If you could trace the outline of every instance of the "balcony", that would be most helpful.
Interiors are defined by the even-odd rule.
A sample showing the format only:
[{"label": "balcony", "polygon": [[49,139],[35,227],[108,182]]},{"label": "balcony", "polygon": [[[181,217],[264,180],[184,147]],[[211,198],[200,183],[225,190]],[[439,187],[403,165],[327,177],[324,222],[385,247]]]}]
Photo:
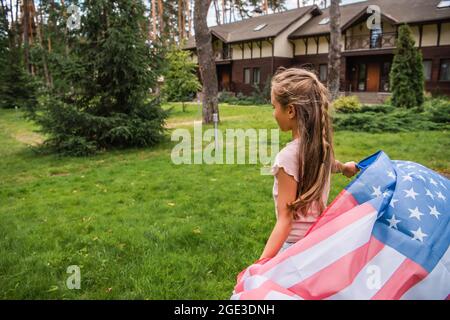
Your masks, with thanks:
[{"label": "balcony", "polygon": [[378,34],[372,33],[372,35],[367,35],[347,36],[345,40],[345,51],[358,50],[364,50],[388,48],[394,48],[397,37],[397,33],[393,32],[394,33],[383,33]]},{"label": "balcony", "polygon": [[224,46],[222,50],[215,50],[214,52],[215,60],[218,61],[231,60],[232,56],[231,55],[231,47],[227,46]]}]

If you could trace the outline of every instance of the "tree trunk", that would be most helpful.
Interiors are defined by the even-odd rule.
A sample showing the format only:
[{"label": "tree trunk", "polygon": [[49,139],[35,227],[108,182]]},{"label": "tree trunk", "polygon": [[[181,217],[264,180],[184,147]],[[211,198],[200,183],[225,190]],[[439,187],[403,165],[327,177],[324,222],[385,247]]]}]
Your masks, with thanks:
[{"label": "tree trunk", "polygon": [[218,105],[218,86],[215,63],[212,46],[211,34],[207,25],[207,14],[212,0],[195,0],[194,13],[194,24],[195,38],[199,65],[199,69],[203,86],[203,123],[208,124],[213,122],[213,113],[219,114]]},{"label": "tree trunk", "polygon": [[339,96],[340,80],[341,51],[341,34],[340,17],[340,13],[339,0],[331,0],[330,13],[330,50],[329,54],[328,75],[328,81],[327,85],[330,92],[331,97],[331,101],[333,101]]},{"label": "tree trunk", "polygon": [[219,9],[218,5],[217,0],[213,0],[214,7],[215,11],[216,23],[217,25],[221,25],[221,22]]},{"label": "tree trunk", "polygon": [[43,62],[44,76],[48,87],[52,87],[52,79],[48,68],[47,53],[43,43],[43,34],[42,29],[44,23],[43,21],[42,8],[40,5],[39,10],[39,22],[36,14],[36,25],[39,44],[43,53],[42,62]]},{"label": "tree trunk", "polygon": [[180,41],[184,38],[184,34],[183,29],[184,31],[183,18],[183,0],[178,0],[178,31],[179,41]]},{"label": "tree trunk", "polygon": [[156,0],[151,0],[151,8],[152,24],[152,28],[153,32],[152,33],[152,37],[150,37],[154,40],[156,40],[157,36],[157,32],[156,15]]},{"label": "tree trunk", "polygon": [[224,25],[226,22],[226,15],[225,4],[225,0],[223,0],[221,1],[222,15],[222,21]]},{"label": "tree trunk", "polygon": [[186,15],[188,20],[187,25],[188,23],[188,37],[190,37],[192,33],[192,22],[190,6],[190,1],[192,0],[186,0]]},{"label": "tree trunk", "polygon": [[29,59],[30,59],[29,46],[29,25],[30,17],[28,0],[23,0],[22,11],[22,26],[23,32],[24,50],[24,54],[25,66],[28,72],[31,73],[32,71]]},{"label": "tree trunk", "polygon": [[159,23],[160,33],[160,37],[163,38],[164,34],[164,27],[165,29],[164,20],[164,11],[163,13],[164,8],[162,0],[158,0],[158,5]]}]

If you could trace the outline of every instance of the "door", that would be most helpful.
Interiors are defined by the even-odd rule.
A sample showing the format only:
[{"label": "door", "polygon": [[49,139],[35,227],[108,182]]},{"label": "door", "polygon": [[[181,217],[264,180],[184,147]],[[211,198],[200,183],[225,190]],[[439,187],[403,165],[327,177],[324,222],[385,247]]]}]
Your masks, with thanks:
[{"label": "door", "polygon": [[372,92],[378,92],[379,90],[380,76],[380,64],[378,63],[369,63],[367,67],[367,91]]}]

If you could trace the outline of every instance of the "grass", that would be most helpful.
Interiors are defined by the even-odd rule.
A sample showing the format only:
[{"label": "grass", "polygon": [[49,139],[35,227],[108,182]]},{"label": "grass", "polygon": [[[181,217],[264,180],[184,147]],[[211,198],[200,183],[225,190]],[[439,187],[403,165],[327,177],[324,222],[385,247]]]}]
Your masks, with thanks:
[{"label": "grass", "polygon": [[[26,145],[40,142],[43,138],[33,132],[35,126],[23,119],[20,111],[0,110],[0,285],[0,298],[7,299],[228,299],[232,292],[237,274],[260,255],[275,221],[272,193],[273,177],[260,174],[261,165],[174,165],[169,157],[176,142],[168,141],[153,149],[116,150],[88,158],[62,158],[51,155],[37,155]],[[437,131],[390,134],[375,134],[340,132],[335,133],[335,147],[337,156],[341,161],[359,160],[382,148],[393,159],[405,159],[418,162],[441,172],[450,173],[450,134]],[[221,105],[221,128],[276,128],[271,107]],[[192,129],[192,120],[199,119],[198,106],[190,103],[186,112],[182,113],[180,104],[173,104],[173,112],[167,127]],[[67,269],[71,264],[81,267],[81,290],[70,290],[66,287]],[[330,197],[330,202],[350,180],[335,175]],[[288,133],[281,133],[281,146],[290,140]]]}]

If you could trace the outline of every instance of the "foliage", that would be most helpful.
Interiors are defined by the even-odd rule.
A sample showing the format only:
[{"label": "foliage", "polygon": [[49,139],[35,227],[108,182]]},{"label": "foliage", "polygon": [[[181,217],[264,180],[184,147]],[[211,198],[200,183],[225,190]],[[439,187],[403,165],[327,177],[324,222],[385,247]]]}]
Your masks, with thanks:
[{"label": "foliage", "polygon": [[396,44],[396,48],[390,75],[390,79],[392,94],[392,105],[398,107],[412,108],[415,107],[421,108],[424,101],[424,73],[421,53],[414,45],[414,40],[410,28],[406,25],[402,25],[399,29],[399,35]]},{"label": "foliage", "polygon": [[361,103],[358,97],[356,96],[342,96],[338,98],[333,102],[333,106],[336,111],[336,112],[345,113],[352,113],[361,111],[361,107],[362,107]]},{"label": "foliage", "polygon": [[363,106],[360,112],[349,114],[335,114],[333,122],[335,130],[347,130],[363,132],[395,132],[425,130],[435,130],[450,129],[450,102],[448,98],[444,99],[429,99],[425,104],[425,112],[421,108],[399,109],[389,105],[371,105]]},{"label": "foliage", "polygon": [[[144,7],[142,3],[129,0],[123,0],[112,2],[104,0],[83,2],[85,14],[82,19],[80,34],[84,35],[73,43],[68,59],[61,59],[61,74],[64,79],[63,85],[50,91],[40,102],[40,113],[35,109],[29,109],[29,117],[42,126],[42,131],[50,136],[44,145],[62,154],[82,156],[94,153],[99,150],[116,147],[153,146],[164,138],[164,123],[167,113],[160,108],[158,99],[148,100],[149,90],[155,83],[161,61],[158,57],[157,48],[146,43],[146,35],[141,28],[144,18]],[[61,87],[66,87],[67,91],[61,91]]]},{"label": "foliage", "polygon": [[184,51],[174,46],[168,52],[166,56],[167,67],[164,73],[164,79],[163,94],[166,99],[171,102],[176,101],[185,101],[192,100],[195,95],[195,93],[201,89],[201,85],[196,74],[196,64],[190,60],[189,51]]}]

